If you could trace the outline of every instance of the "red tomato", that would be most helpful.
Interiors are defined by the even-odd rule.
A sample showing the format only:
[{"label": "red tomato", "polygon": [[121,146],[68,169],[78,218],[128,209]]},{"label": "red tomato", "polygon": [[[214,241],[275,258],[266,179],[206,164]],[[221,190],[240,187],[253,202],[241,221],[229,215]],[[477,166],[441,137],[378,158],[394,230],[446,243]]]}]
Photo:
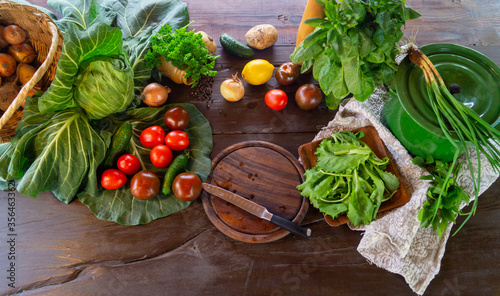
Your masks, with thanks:
[{"label": "red tomato", "polygon": [[165,141],[166,145],[171,149],[175,151],[178,151],[186,149],[189,145],[189,138],[186,132],[179,130],[175,130],[170,132],[166,135]]},{"label": "red tomato", "polygon": [[125,185],[127,181],[127,178],[125,174],[119,170],[115,169],[108,169],[103,172],[101,179],[101,183],[102,187],[106,189],[111,190],[117,189]]},{"label": "red tomato", "polygon": [[168,128],[172,130],[177,130],[184,129],[188,126],[189,120],[189,115],[188,111],[184,108],[180,106],[175,106],[166,111],[165,116],[165,123]]},{"label": "red tomato", "polygon": [[140,136],[140,141],[143,146],[147,148],[153,148],[156,146],[164,143],[165,133],[164,129],[162,127],[158,126],[152,126],[143,130]]},{"label": "red tomato", "polygon": [[140,163],[138,159],[134,155],[130,154],[124,154],[118,158],[117,165],[118,169],[124,173],[128,175],[132,175],[138,172],[140,168]]},{"label": "red tomato", "polygon": [[187,173],[182,173],[178,175],[174,180],[172,186],[172,190],[176,198],[182,201],[191,201],[197,198],[200,194],[202,190],[202,183],[198,176],[194,173],[186,172]]},{"label": "red tomato", "polygon": [[281,90],[277,89],[275,89],[268,91],[265,95],[265,102],[267,106],[273,110],[279,111],[280,110],[284,109],[287,104],[288,100],[288,98],[285,92]]},{"label": "red tomato", "polygon": [[151,150],[150,157],[153,165],[159,168],[164,168],[168,166],[171,162],[173,158],[173,154],[170,148],[165,145],[161,144],[156,146]]}]

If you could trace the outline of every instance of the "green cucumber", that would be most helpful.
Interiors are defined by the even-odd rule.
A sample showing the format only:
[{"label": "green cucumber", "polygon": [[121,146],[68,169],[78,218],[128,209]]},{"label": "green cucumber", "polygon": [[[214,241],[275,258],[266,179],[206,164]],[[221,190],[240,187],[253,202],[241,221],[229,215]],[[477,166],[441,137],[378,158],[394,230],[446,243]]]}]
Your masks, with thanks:
[{"label": "green cucumber", "polygon": [[130,141],[132,134],[132,126],[129,121],[125,121],[118,127],[112,138],[111,144],[106,158],[104,162],[104,167],[108,168],[113,166],[116,159],[118,155],[122,154],[125,150]]},{"label": "green cucumber", "polygon": [[164,181],[163,183],[162,190],[163,194],[167,195],[171,193],[172,193],[172,185],[174,180],[176,176],[183,172],[186,168],[188,163],[188,158],[189,158],[187,153],[185,153],[177,156],[172,162],[169,166],[165,175]]},{"label": "green cucumber", "polygon": [[250,58],[254,56],[254,52],[253,49],[246,45],[242,43],[233,37],[226,33],[225,33],[220,36],[220,42],[223,47],[231,53],[240,57],[245,58]]}]

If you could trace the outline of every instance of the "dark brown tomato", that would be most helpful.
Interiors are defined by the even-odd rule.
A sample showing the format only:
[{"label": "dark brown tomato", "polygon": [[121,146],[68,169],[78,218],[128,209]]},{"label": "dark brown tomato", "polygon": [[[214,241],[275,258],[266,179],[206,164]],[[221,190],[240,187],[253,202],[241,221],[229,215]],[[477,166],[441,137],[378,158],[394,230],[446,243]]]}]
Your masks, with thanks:
[{"label": "dark brown tomato", "polygon": [[292,84],[296,82],[298,79],[300,75],[300,66],[297,64],[291,62],[287,62],[279,66],[276,71],[275,76],[277,81],[280,85],[287,86]]},{"label": "dark brown tomato", "polygon": [[184,129],[188,126],[189,122],[189,115],[188,111],[184,108],[180,106],[176,106],[167,110],[165,114],[165,123],[168,128],[172,130],[179,130]]},{"label": "dark brown tomato", "polygon": [[143,200],[149,200],[155,197],[159,192],[161,186],[159,177],[153,172],[149,171],[140,171],[133,176],[130,184],[130,188],[132,195],[138,199]]},{"label": "dark brown tomato", "polygon": [[311,110],[318,107],[322,100],[323,96],[322,91],[316,85],[312,84],[307,84],[300,86],[297,90],[295,94],[295,100],[300,109],[305,110]]}]

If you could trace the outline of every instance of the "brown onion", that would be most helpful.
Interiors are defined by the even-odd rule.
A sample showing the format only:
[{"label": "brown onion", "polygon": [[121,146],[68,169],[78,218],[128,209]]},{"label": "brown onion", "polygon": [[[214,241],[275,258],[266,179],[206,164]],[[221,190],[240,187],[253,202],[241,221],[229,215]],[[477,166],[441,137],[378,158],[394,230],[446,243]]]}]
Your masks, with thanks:
[{"label": "brown onion", "polygon": [[13,24],[14,25],[9,25],[4,28],[2,38],[10,44],[18,44],[23,42],[26,38],[26,34],[24,30],[18,26]]},{"label": "brown onion", "polygon": [[171,89],[162,85],[158,83],[149,83],[144,89],[141,95],[141,99],[143,100],[146,105],[153,107],[157,107],[162,105],[165,104],[168,98],[168,95],[171,91]]}]

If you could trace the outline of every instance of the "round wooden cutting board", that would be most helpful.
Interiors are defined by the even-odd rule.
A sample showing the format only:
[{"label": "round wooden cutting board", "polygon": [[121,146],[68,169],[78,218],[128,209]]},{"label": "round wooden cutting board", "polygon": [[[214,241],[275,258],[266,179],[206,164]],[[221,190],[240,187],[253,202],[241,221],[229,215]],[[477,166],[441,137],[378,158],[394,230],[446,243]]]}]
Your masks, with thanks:
[{"label": "round wooden cutting board", "polygon": [[[301,196],[296,186],[303,182],[304,169],[293,155],[281,147],[267,142],[257,141],[249,141],[236,144],[225,149],[212,160],[212,171],[207,182],[225,189],[251,200],[267,208],[269,212],[292,221],[298,224],[303,220],[309,206],[307,198]],[[267,221],[257,217],[215,196],[203,191],[202,198],[203,206],[211,222],[222,232],[233,239],[250,243],[263,243],[275,241],[290,233]]]}]

